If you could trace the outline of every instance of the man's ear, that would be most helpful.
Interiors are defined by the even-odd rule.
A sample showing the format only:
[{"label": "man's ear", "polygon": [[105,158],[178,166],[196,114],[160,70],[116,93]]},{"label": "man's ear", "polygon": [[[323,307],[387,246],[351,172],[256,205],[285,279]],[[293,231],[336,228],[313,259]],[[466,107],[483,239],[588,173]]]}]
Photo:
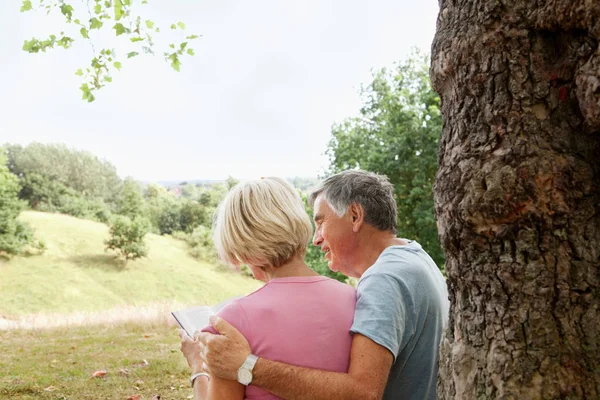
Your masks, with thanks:
[{"label": "man's ear", "polygon": [[352,221],[353,232],[356,233],[358,232],[364,223],[364,218],[365,216],[364,209],[359,203],[354,203],[349,206],[349,211]]}]

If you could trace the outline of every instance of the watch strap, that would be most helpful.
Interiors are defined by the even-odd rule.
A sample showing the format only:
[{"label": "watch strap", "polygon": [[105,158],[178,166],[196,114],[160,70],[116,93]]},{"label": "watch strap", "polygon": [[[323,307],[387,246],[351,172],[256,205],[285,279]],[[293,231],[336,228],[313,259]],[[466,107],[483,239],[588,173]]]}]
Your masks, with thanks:
[{"label": "watch strap", "polygon": [[249,370],[252,372],[255,365],[258,359],[258,357],[257,356],[253,354],[249,354],[243,364],[241,368],[244,368]]}]

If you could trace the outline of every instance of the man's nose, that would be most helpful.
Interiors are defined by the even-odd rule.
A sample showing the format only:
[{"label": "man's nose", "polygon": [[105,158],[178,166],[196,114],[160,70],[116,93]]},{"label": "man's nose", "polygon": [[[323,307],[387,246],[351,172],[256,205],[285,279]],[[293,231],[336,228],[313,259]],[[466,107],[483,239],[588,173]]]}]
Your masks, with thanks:
[{"label": "man's nose", "polygon": [[313,241],[312,242],[314,246],[320,246],[323,240],[322,236],[320,234],[319,230],[316,230],[313,237]]}]

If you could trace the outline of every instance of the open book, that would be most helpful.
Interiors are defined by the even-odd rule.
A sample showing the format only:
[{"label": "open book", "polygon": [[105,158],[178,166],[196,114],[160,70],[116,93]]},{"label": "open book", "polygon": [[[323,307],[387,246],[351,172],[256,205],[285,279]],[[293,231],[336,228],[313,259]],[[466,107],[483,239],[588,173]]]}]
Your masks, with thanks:
[{"label": "open book", "polygon": [[193,337],[195,331],[203,328],[209,325],[209,320],[210,316],[216,314],[220,309],[243,296],[238,296],[226,300],[213,306],[199,306],[175,311],[171,313],[180,326],[185,330],[188,336]]}]

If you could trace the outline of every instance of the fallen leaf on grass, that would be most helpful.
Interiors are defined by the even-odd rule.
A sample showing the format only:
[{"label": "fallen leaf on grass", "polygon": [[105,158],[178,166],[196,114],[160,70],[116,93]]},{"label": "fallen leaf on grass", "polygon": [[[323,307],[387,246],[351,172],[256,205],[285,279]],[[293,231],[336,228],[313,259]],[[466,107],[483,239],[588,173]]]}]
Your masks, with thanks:
[{"label": "fallen leaf on grass", "polygon": [[142,395],[138,394],[130,396],[125,400],[140,400],[142,397]]},{"label": "fallen leaf on grass", "polygon": [[57,389],[57,388],[53,386],[48,386],[50,387],[44,388],[44,391],[51,392]]},{"label": "fallen leaf on grass", "polygon": [[102,378],[106,376],[107,375],[107,371],[103,370],[99,370],[97,371],[96,371],[92,374],[92,378]]},{"label": "fallen leaf on grass", "polygon": [[139,367],[144,367],[149,365],[149,363],[145,359],[143,360],[142,361],[135,364],[134,365],[134,366]]},{"label": "fallen leaf on grass", "polygon": [[126,368],[121,368],[120,370],[119,368],[119,373],[123,376],[128,376],[129,374],[129,370]]}]

